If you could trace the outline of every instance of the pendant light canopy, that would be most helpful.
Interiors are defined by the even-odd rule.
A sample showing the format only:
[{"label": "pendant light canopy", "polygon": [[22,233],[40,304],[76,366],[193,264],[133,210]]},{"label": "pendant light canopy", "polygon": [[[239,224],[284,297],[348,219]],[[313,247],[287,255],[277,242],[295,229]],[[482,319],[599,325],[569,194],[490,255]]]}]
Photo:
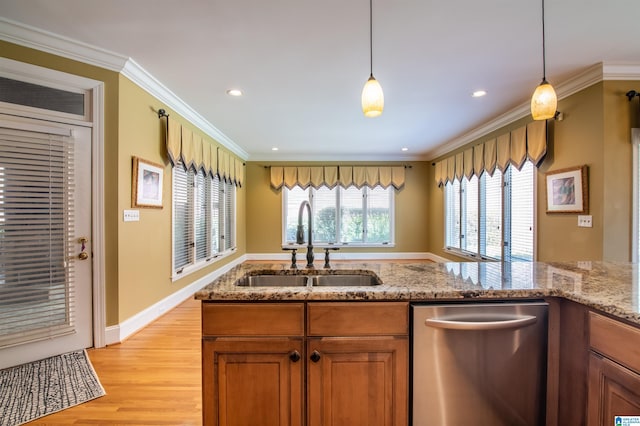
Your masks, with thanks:
[{"label": "pendant light canopy", "polygon": [[543,64],[543,76],[542,81],[539,86],[535,90],[531,100],[531,112],[534,120],[544,120],[554,118],[557,110],[557,96],[555,91],[551,85],[546,81],[546,63],[545,40],[544,0],[542,0],[542,30]]},{"label": "pendant light canopy", "polygon": [[376,117],[382,114],[384,106],[384,97],[381,85],[379,83],[374,77],[372,71],[372,0],[370,0],[370,76],[365,85],[362,92],[362,108],[363,112],[366,117]]}]

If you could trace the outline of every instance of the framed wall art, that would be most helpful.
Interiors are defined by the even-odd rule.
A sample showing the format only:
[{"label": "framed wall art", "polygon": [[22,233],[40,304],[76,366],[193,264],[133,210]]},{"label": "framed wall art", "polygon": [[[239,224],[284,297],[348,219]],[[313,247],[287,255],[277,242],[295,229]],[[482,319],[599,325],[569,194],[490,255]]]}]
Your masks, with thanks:
[{"label": "framed wall art", "polygon": [[159,164],[154,163],[141,159],[137,157],[133,157],[132,186],[132,206],[146,208],[162,208],[163,176],[163,167]]},{"label": "framed wall art", "polygon": [[563,169],[546,173],[546,183],[547,213],[576,213],[583,214],[588,213],[588,170],[586,164],[578,167]]}]

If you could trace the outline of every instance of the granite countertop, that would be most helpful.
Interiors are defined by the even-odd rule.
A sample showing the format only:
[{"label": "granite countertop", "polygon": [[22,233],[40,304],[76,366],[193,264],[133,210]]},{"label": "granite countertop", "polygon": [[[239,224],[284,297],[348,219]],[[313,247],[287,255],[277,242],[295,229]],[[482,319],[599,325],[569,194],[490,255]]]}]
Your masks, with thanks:
[{"label": "granite countertop", "polygon": [[[427,301],[446,299],[492,299],[544,297],[551,296],[562,297],[636,323],[640,325],[640,286],[638,264],[619,262],[495,262],[433,263],[428,262],[402,263],[373,262],[334,264],[334,269],[292,270],[285,263],[262,264],[244,263],[235,267],[195,294],[195,299],[217,301],[370,300]],[[275,274],[334,274],[346,270],[354,272],[363,270],[375,273],[383,284],[369,287],[241,287],[233,284],[247,273],[254,274],[264,272]]]}]

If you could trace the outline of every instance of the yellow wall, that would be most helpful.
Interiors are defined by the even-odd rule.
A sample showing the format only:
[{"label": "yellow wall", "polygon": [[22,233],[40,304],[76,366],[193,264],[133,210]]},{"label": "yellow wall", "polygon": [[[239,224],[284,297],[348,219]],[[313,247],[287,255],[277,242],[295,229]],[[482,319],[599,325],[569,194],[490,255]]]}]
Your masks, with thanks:
[{"label": "yellow wall", "polygon": [[[172,169],[164,146],[166,119],[159,120],[156,110],[164,107],[172,120],[177,120],[196,131],[197,129],[174,111],[167,108],[155,98],[125,77],[120,76],[120,87],[119,110],[120,116],[119,139],[121,147],[118,164],[119,172],[118,208],[119,224],[118,234],[119,250],[119,317],[121,322],[196,280],[229,262],[244,253],[244,217],[245,189],[237,188],[238,230],[237,238],[238,250],[234,255],[219,261],[212,265],[175,282],[171,282],[172,268],[172,239],[172,216],[171,193]],[[126,222],[122,220],[123,210],[133,208],[131,199],[132,179],[132,155],[164,166],[163,209],[140,208],[140,222]],[[208,142],[215,144],[212,139],[207,137]]]},{"label": "yellow wall", "polygon": [[[0,41],[0,50],[4,57],[105,82],[105,118],[104,161],[105,177],[103,192],[105,203],[106,319],[107,326],[119,324],[157,302],[242,255],[246,252],[245,235],[245,188],[237,189],[237,250],[235,254],[175,282],[171,282],[171,171],[164,149],[164,120],[159,120],[155,110],[163,106],[172,117],[195,129],[183,118],[129,80],[118,73]],[[123,210],[132,208],[131,194],[132,155],[164,165],[163,209],[140,209],[140,221],[123,223]]]},{"label": "yellow wall", "polygon": [[[337,163],[258,163],[248,162],[247,170],[247,253],[276,253],[281,252],[282,234],[282,193],[270,188],[270,169],[264,165],[329,165]],[[392,248],[342,248],[341,252],[427,252],[427,225],[429,221],[429,212],[427,208],[428,194],[426,187],[428,183],[427,176],[428,167],[426,162],[410,162],[411,168],[406,169],[406,182],[404,188],[396,192],[395,210],[396,218],[396,226],[395,230],[396,246]],[[377,165],[370,161],[367,165]]]},{"label": "yellow wall", "polygon": [[[558,110],[564,113],[564,121],[549,121],[549,152],[537,174],[537,261],[589,260],[613,260],[626,261],[630,260],[632,161],[631,157],[630,128],[639,124],[634,122],[635,105],[631,105],[623,93],[634,87],[634,82],[608,81],[593,85],[559,102]],[[545,172],[552,171],[585,164],[589,167],[589,212],[593,217],[593,228],[577,228],[577,214],[546,214]],[[443,190],[432,183],[428,186],[429,196],[429,216],[433,219],[429,225],[429,251],[456,260],[461,259],[444,251],[444,225]],[[455,152],[505,133],[531,120],[527,117],[473,142]],[[433,182],[434,170],[429,170],[429,181]]]}]

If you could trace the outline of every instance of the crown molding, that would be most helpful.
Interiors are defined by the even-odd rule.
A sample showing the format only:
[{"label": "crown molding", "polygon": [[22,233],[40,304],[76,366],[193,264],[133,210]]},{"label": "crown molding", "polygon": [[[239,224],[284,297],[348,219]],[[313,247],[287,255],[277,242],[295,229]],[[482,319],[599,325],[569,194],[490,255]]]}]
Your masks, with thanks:
[{"label": "crown molding", "polygon": [[120,73],[124,76],[175,111],[222,145],[244,160],[249,157],[248,153],[193,109],[132,59],[79,41],[0,17],[0,40],[37,50]]},{"label": "crown molding", "polygon": [[249,159],[249,154],[208,121],[179,97],[149,73],[132,59],[129,58],[122,69],[121,74],[129,79],[133,82],[189,121],[209,136],[244,160]]},{"label": "crown molding", "polygon": [[88,64],[118,72],[122,69],[127,59],[126,57],[82,42],[1,17],[0,18],[0,40],[23,46]]},{"label": "crown molding", "polygon": [[[640,64],[612,64],[596,63],[568,80],[556,86],[556,92],[559,100],[570,96],[601,81],[608,80],[640,80]],[[437,148],[426,153],[425,158],[431,161],[459,148],[530,114],[530,103],[528,101],[457,138],[447,141]]]}]

